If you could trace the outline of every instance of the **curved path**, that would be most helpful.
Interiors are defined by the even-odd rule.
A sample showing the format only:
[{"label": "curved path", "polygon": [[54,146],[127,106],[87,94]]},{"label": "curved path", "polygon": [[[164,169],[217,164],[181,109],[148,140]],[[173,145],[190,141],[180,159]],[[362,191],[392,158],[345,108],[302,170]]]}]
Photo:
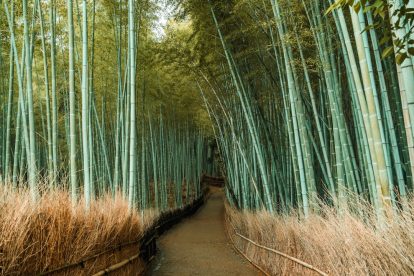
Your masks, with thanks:
[{"label": "curved path", "polygon": [[224,195],[222,190],[217,188],[211,188],[212,192],[209,199],[201,209],[194,215],[171,229],[158,240],[158,244],[160,251],[157,258],[153,263],[150,273],[152,275],[177,275],[181,276],[192,275],[221,275],[225,276],[234,275],[260,275],[252,265],[234,251],[232,246],[226,237],[224,225]]}]

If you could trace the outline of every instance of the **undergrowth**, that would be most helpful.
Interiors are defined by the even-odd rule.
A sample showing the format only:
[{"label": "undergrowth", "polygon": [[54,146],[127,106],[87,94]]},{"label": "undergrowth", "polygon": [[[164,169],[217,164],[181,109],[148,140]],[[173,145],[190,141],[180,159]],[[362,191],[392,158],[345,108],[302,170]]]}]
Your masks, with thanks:
[{"label": "undergrowth", "polygon": [[370,207],[359,202],[363,212],[357,213],[349,211],[344,211],[339,214],[334,208],[327,206],[322,206],[317,215],[312,213],[308,219],[300,219],[298,214],[282,215],[273,215],[264,211],[255,212],[239,211],[227,206],[226,208],[229,233],[232,237],[236,247],[240,250],[254,263],[272,275],[318,275],[313,271],[293,261],[274,253],[256,246],[235,234],[237,232],[259,244],[284,253],[301,260],[321,270],[329,275],[414,275],[414,199],[411,199],[404,209],[386,221],[382,227],[376,226],[374,213]]},{"label": "undergrowth", "polygon": [[30,194],[27,190],[15,190],[8,187],[0,187],[0,273],[4,275],[33,275],[69,264],[78,262],[86,258],[115,246],[137,240],[146,228],[150,226],[156,217],[155,212],[146,212],[147,215],[143,218],[136,212],[128,212],[128,202],[120,195],[114,198],[110,195],[104,196],[94,201],[91,205],[89,212],[85,211],[82,198],[74,207],[71,201],[69,192],[62,190],[47,191],[42,194],[37,202],[32,202]]}]

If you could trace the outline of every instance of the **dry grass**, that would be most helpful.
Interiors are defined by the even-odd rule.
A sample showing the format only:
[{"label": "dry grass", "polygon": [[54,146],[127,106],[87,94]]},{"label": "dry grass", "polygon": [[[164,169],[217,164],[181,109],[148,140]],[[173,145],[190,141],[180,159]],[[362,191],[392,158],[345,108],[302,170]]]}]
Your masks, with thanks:
[{"label": "dry grass", "polygon": [[[285,253],[308,263],[330,275],[414,275],[414,200],[411,200],[407,207],[383,228],[377,229],[372,222],[374,217],[371,211],[366,206],[363,219],[349,212],[345,212],[340,215],[329,207],[322,207],[321,215],[312,215],[306,220],[300,220],[297,215],[283,216],[275,216],[265,212],[252,213],[246,212],[239,212],[226,206],[229,224],[233,225],[237,232],[262,245]],[[235,235],[233,229],[229,226],[229,231],[233,238],[236,246],[257,264],[272,275],[312,275],[316,273],[292,261],[268,251],[259,248]]]},{"label": "dry grass", "polygon": [[[114,199],[110,195],[93,202],[89,214],[85,213],[82,202],[72,208],[69,193],[61,190],[45,192],[37,203],[31,202],[29,192],[22,190],[17,192],[7,187],[1,187],[0,195],[0,273],[4,275],[33,275],[71,263],[76,263],[85,258],[124,243],[137,240],[143,232],[154,220],[157,214],[151,212],[143,219],[136,213],[129,214],[127,202],[119,196]],[[90,273],[97,264],[92,263],[85,274]],[[107,261],[113,264],[113,256],[112,252],[108,256]],[[125,249],[130,251],[137,252],[136,247]],[[99,264],[104,267],[109,263]],[[130,253],[120,252],[119,255]]]}]

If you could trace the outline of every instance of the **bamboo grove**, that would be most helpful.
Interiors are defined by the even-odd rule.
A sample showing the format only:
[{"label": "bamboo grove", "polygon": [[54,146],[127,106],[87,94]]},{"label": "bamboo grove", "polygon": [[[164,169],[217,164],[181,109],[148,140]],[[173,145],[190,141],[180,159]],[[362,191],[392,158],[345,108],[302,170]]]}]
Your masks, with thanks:
[{"label": "bamboo grove", "polygon": [[208,142],[205,133],[195,126],[190,119],[178,120],[179,114],[166,102],[154,101],[154,81],[148,80],[148,54],[145,49],[151,40],[149,33],[151,17],[154,7],[151,2],[134,0],[120,1],[71,0],[65,1],[24,0],[20,1],[2,0],[0,11],[0,183],[18,188],[28,187],[34,201],[47,189],[66,188],[70,190],[73,205],[83,198],[87,211],[92,200],[106,193],[121,193],[129,203],[129,207],[142,209],[155,208],[161,210],[180,207],[201,195],[200,178],[212,166],[207,164]]},{"label": "bamboo grove", "polygon": [[200,176],[214,167],[211,162],[214,151],[208,137],[215,135],[222,163],[221,167],[227,179],[226,192],[230,203],[239,208],[284,213],[297,209],[304,218],[319,210],[322,202],[335,207],[339,212],[350,207],[358,214],[364,211],[352,204],[361,201],[371,203],[380,223],[402,209],[414,188],[414,70],[411,44],[413,25],[411,18],[412,1],[397,0],[355,1],[335,1],[297,0],[168,1],[177,6],[178,16],[171,21],[164,39],[156,39],[150,34],[156,11],[156,1],[134,0],[78,0],[56,1],[26,0],[20,1],[2,0],[0,7],[0,180],[16,187],[29,187],[34,201],[42,191],[41,182],[50,188],[67,187],[75,204],[82,197],[87,211],[92,200],[103,193],[121,191],[130,207],[166,209],[172,205],[179,207],[192,197],[200,195]]},{"label": "bamboo grove", "polygon": [[[403,207],[413,189],[413,168],[414,170],[412,107],[414,76],[413,58],[407,54],[407,58],[400,60],[397,47],[394,54],[383,55],[384,50],[393,47],[393,42],[382,38],[383,29],[373,28],[379,17],[372,5],[374,1],[352,1],[351,7],[338,5],[335,9],[330,8],[334,1],[309,0],[286,1],[282,0],[247,0],[243,1],[211,1],[202,5],[197,1],[185,1],[184,14],[190,14],[193,26],[198,32],[195,39],[202,42],[195,46],[207,57],[193,69],[206,107],[212,120],[228,182],[227,195],[231,203],[238,208],[254,210],[265,209],[273,213],[288,213],[296,208],[305,219],[312,212],[318,212],[321,202],[335,207],[340,211],[351,207],[357,214],[364,211],[352,204],[360,201],[372,203],[379,223]],[[390,27],[392,22],[407,22],[396,30],[394,39],[410,36],[412,21],[398,18],[395,11],[412,4],[397,0],[389,4],[382,28]],[[212,42],[202,37],[217,37]]]}]

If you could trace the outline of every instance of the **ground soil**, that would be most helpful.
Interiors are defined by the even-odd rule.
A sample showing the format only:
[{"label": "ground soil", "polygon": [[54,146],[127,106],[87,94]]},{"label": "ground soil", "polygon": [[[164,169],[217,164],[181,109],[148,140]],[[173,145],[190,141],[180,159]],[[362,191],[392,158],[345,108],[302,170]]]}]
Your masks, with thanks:
[{"label": "ground soil", "polygon": [[211,188],[211,193],[208,200],[195,215],[183,221],[179,224],[171,229],[158,240],[158,246],[160,250],[149,271],[149,275],[178,275],[182,276],[191,275],[255,275],[260,275],[256,269],[246,260],[235,252],[225,233],[224,218],[224,194],[221,188]]}]

